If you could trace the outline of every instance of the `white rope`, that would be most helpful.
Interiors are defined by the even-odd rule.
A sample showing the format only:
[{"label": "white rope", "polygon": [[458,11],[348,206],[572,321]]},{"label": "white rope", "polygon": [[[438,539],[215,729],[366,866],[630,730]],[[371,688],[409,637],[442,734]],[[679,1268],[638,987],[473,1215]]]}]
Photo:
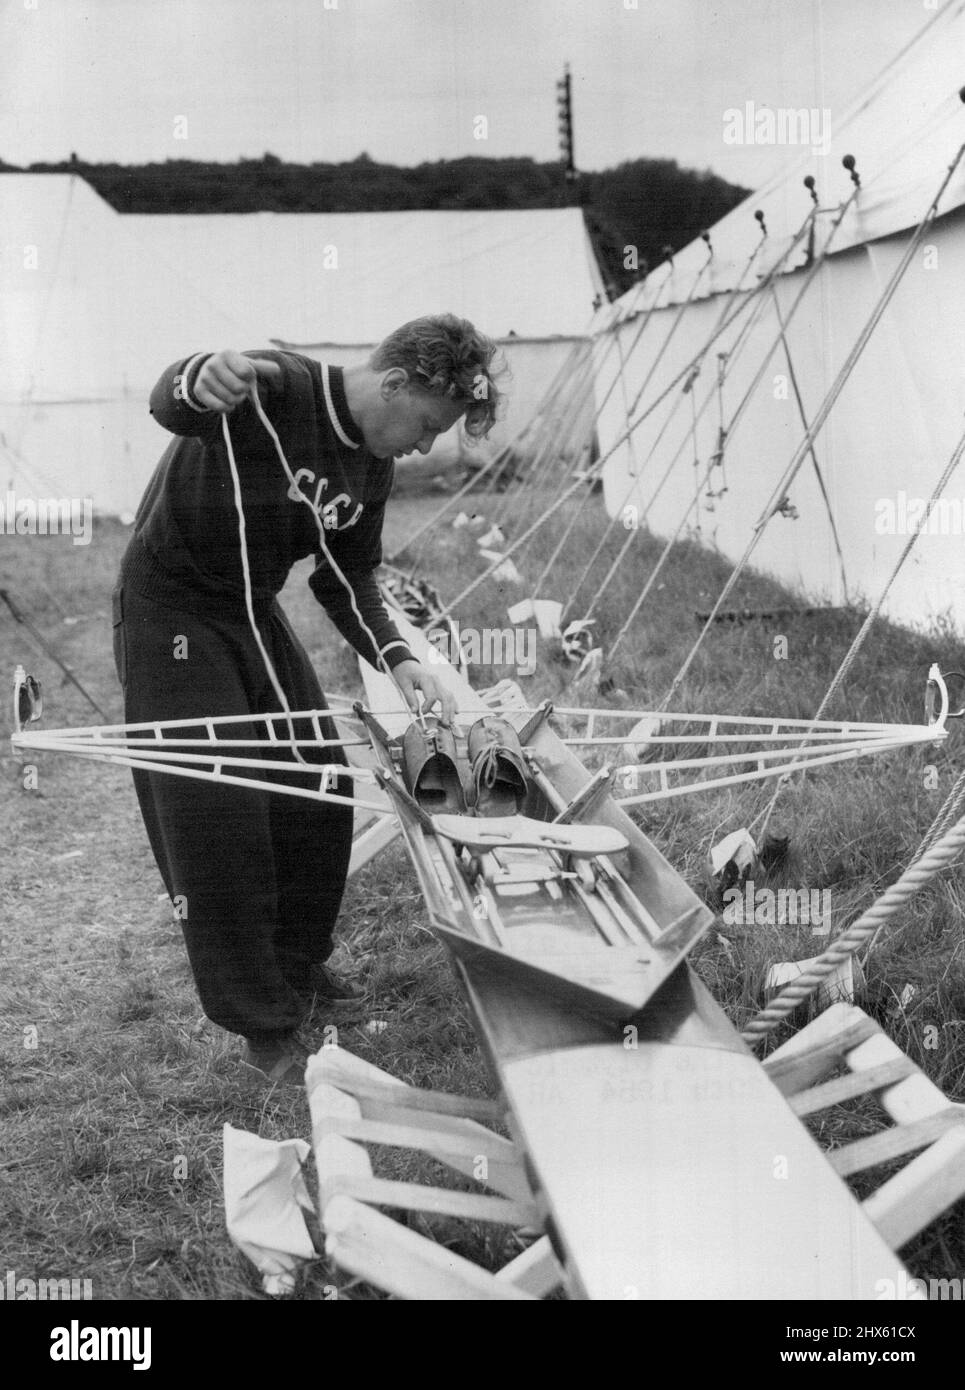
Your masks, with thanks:
[{"label": "white rope", "polygon": [[[918,863],[929,849],[943,836],[948,829],[959,817],[965,804],[965,769],[957,778],[932,824],[909,863],[909,867]],[[868,943],[863,960],[866,964],[873,950],[882,929],[881,925]]]},{"label": "white rope", "polygon": [[944,833],[957,816],[965,803],[965,769],[957,778],[952,788],[917,850],[910,863],[916,863]]},{"label": "white rope", "polygon": [[[824,502],[835,547],[837,552],[841,573],[842,593],[845,604],[849,602],[844,556],[830,499],[820,465],[812,442],[810,453],[815,476]],[[787,324],[783,319],[779,298],[775,287],[772,283],[771,293],[785,353],[789,379],[793,389],[799,414],[805,430],[810,428],[803,399],[792,358],[790,344],[786,335]]]},{"label": "white rope", "polygon": [[[305,760],[295,745],[295,730],[288,701],[263,641],[254,612],[252,587],[246,535],[246,521],[243,504],[240,481],[227,419],[223,414],[221,424],[233,486],[234,501],[238,517],[239,542],[247,613],[250,627],[267,673],[288,724],[293,755],[297,761],[304,764]],[[257,386],[253,390],[253,396],[257,401]]]},{"label": "white rope", "polygon": [[797,244],[811,222],[811,213],[791,240],[791,245],[782,255],[762,281],[732,313],[721,319],[708,340],[698,352],[676,375],[635,421],[627,423],[627,427],[586,474],[568,487],[536,521],[503,552],[499,560],[494,561],[444,609],[444,615],[449,615],[504,562],[511,557],[579,490],[600,479],[607,462],[702,359],[703,355],[743,312],[761,290]]},{"label": "white rope", "polygon": [[[251,388],[251,399],[259,419],[271,438],[277,455],[289,483],[288,496],[294,501],[303,503],[309,508],[315,521],[321,551],[327,563],[347,593],[351,607],[360,627],[370,641],[377,660],[390,680],[397,686],[407,708],[409,700],[381,652],[375,637],[358,608],[354,589],[331,554],[322,520],[310,498],[302,492],[290,467],[277,433],[262,407],[255,381]],[[290,707],[260,634],[254,613],[251,581],[246,538],[246,527],[239,475],[226,414],[222,419],[222,428],[233,485],[235,503],[239,521],[239,539],[247,610],[251,629],[268,675],[289,725],[292,752],[297,761],[309,766],[297,748]]]},{"label": "white rope", "polygon": [[557,396],[574,372],[589,336],[575,340],[531,416],[512,437],[500,446],[490,459],[468,477],[462,486],[452,495],[388,557],[387,563],[394,564],[404,552],[412,556],[407,562],[409,578],[413,577],[425,547],[425,540],[413,551],[414,544],[430,533],[446,513],[468,493],[478,488],[483,479],[487,479],[484,495],[489,496],[494,485],[502,475],[503,469],[531,433],[539,434],[539,429]]},{"label": "white rope", "polygon": [[[815,714],[816,722],[820,719],[848,674],[876,619],[894,582],[906,561],[920,533],[920,529],[913,530],[902,550],[872,608],[867,615],[834,676]],[[923,522],[927,519],[965,453],[965,433],[962,434],[928,500]],[[781,791],[779,784],[763,813],[755,818],[751,828],[760,821],[759,838],[763,836]]]},{"label": "white rope", "polygon": [[811,425],[783,473],[753,529],[751,539],[720,593],[702,629],[674,678],[661,704],[667,704],[679,688],[706,636],[713,626],[717,614],[733,589],[784,495],[800,469],[814,440],[822,429],[873,333],[898,287],[917,249],[936,216],[939,202],[965,152],[963,143],[950,165],[930,205],[907,243],[903,254],[883,292],[879,297],[814,417]]},{"label": "white rope", "polygon": [[[586,337],[578,340],[570,350],[536,408],[531,420],[500,452],[507,452],[507,462],[512,462],[524,439],[534,436],[530,451],[534,460],[540,457],[547,440],[554,441],[562,434],[562,409],[560,402],[564,392],[568,392],[586,354],[589,359],[588,369],[592,373],[594,356],[601,338],[619,318],[621,305],[617,302],[594,314]],[[502,501],[497,501],[491,519],[496,524],[503,522],[510,489],[506,487]],[[499,474],[490,478],[485,491],[489,494],[502,475],[502,469]],[[604,329],[594,330],[593,324],[601,315],[604,320]],[[522,487],[530,486],[532,474],[531,469]],[[600,364],[601,367],[609,351],[607,346]],[[596,411],[598,417],[602,404]]]},{"label": "white rope", "polygon": [[915,893],[958,856],[965,841],[965,818],[962,818],[916,862],[909,865],[899,879],[892,885],[815,960],[812,966],[788,984],[772,1002],[749,1021],[740,1035],[748,1045],[755,1045],[778,1027],[787,1016],[820,987],[821,983],[860,948],[862,944],[900,911]]},{"label": "white rope", "polygon": [[[592,338],[588,362],[584,370],[588,385],[587,399],[594,388],[594,379],[601,372],[614,345],[618,346],[622,358],[619,335],[621,309],[618,301],[610,306],[609,321]],[[570,405],[562,410],[555,408],[555,402],[550,402],[543,411],[543,438],[538,441],[537,459],[544,448],[551,451],[556,441],[566,437],[569,424],[568,412],[574,419],[578,417]],[[657,303],[672,277],[672,263],[652,303],[642,316],[627,355],[627,361],[633,355],[650,320]],[[622,374],[618,373],[613,378],[602,399],[595,408],[589,434],[595,429]],[[570,385],[580,367],[580,357],[575,355],[570,371],[557,388],[557,394]],[[505,523],[509,500],[509,489],[497,511],[496,521]],[[524,487],[528,489],[534,486],[535,463],[527,475]],[[539,593],[540,585],[545,577],[545,571],[536,582],[533,597]],[[593,360],[602,341],[603,349],[598,361]]]},{"label": "white rope", "polygon": [[[721,325],[729,326],[749,305],[753,306],[726,355],[725,376],[731,370],[767,307],[767,301],[762,292],[768,286],[773,287],[775,278],[812,222],[813,211],[795,235],[791,244],[733,314],[728,316],[732,292],[709,338],[692,362],[689,377],[699,372],[706,353],[720,335]],[[726,432],[719,431],[720,446],[696,486],[698,496],[709,483],[715,466],[723,466],[724,448],[729,445],[731,436],[756,389],[779,342],[779,338],[774,340],[737,409]],[[640,478],[631,476],[626,491],[566,604],[565,615],[569,615],[577,597],[630,499],[639,486]],[[612,657],[640,609],[665,560],[665,554],[660,559],[643,592],[639,595],[607,654],[607,660]],[[644,517],[653,505],[672,473],[687,443],[686,435],[672,457],[644,510]],[[623,543],[620,553],[594,597],[590,607],[592,611],[603,589],[607,587],[637,534],[632,529]],[[698,410],[694,401],[697,420],[701,419],[716,397],[723,399],[715,384],[705,397]],[[648,460],[653,457],[682,397],[682,392],[647,455]],[[793,316],[816,271],[813,267],[789,313]],[[672,540],[676,540],[685,526],[693,505],[688,503]],[[822,254],[826,256],[838,224],[837,220],[830,231]]]},{"label": "white rope", "polygon": [[[630,482],[625,498],[615,509],[580,577],[565,604],[562,621],[571,613],[576,598],[624,512],[625,505],[639,484],[639,470],[636,464],[634,437],[632,432],[625,439],[634,465],[629,470]],[[657,367],[685,309],[689,306],[701,277],[709,266],[712,257],[708,257],[692,287],[689,295],[660,348],[650,369],[632,404],[626,407],[626,390],[624,385],[625,408],[623,417],[629,421]],[[693,375],[698,374],[704,353],[716,337],[719,326],[727,316],[731,304],[740,293],[748,295],[738,312],[742,312],[758,290],[743,291],[740,282],[762,248],[763,240],[752,254],[737,284],[728,294],[715,326],[693,369]],[[554,567],[581,515],[580,510],[575,510],[537,580],[533,592],[534,597],[540,594],[543,584]],[[653,457],[665,433],[673,421],[682,398],[689,388],[685,385],[680,395],[675,398],[655,440],[648,450],[644,463]],[[630,530],[619,555],[601,588],[605,588],[633,540],[636,532]],[[656,307],[664,286],[660,290],[647,311],[643,327]],[[602,590],[598,590],[582,621],[588,621]],[[615,383],[611,383],[611,389],[596,412],[596,423],[602,416],[602,411]],[[613,333],[619,343],[619,324]],[[627,355],[627,366],[632,357],[633,348]]]},{"label": "white rope", "polygon": [[[643,522],[671,476],[688,443],[693,440],[696,445],[696,426],[717,397],[722,404],[722,384],[749,338],[749,334],[761,319],[767,302],[760,298],[743,325],[733,345],[724,356],[726,363],[723,371],[698,408],[695,388],[689,391],[692,403],[693,422],[691,431],[681,440],[642,512],[635,529],[630,529],[615,560],[595,593],[582,621],[587,621],[592,615],[602,594],[609,585],[642,527]],[[599,557],[617,522],[621,520],[631,497],[640,485],[640,476],[631,476],[629,485],[621,503],[616,507],[607,527],[564,610],[564,618],[570,614],[575,598]],[[704,487],[708,485],[715,466],[723,468],[724,446],[729,442],[730,432],[720,428],[717,439],[724,442],[713,456],[701,479],[695,478],[695,500],[686,509],[675,536],[683,529],[690,514],[697,506]],[[608,659],[619,644],[626,629],[637,613],[645,597],[645,593],[638,597],[628,618],[607,654]],[[682,392],[668,416],[647,455],[648,463],[655,453],[682,397]],[[764,374],[766,361],[751,386],[751,392]],[[700,459],[694,456],[695,473],[700,467]],[[733,428],[741,416],[737,412],[732,423]]]},{"label": "white rope", "polygon": [[503,497],[503,509],[494,519],[496,524],[502,527],[524,525],[535,508],[544,505],[543,489],[549,484],[555,466],[559,474],[556,484],[556,494],[573,471],[574,461],[578,467],[589,450],[593,436],[593,429],[588,427],[582,431],[583,441],[574,460],[565,446],[556,447],[557,440],[571,442],[576,425],[594,398],[594,372],[591,366],[585,375],[576,385],[559,419],[559,427],[555,436],[547,439],[540,454],[527,469],[526,481],[522,489],[507,489]]},{"label": "white rope", "polygon": [[[698,493],[709,486],[715,466],[722,467],[726,451],[730,447],[739,424],[749,407],[788,326],[829,254],[836,234],[857,193],[856,188],[839,210],[830,228],[820,253],[808,266],[804,279],[783,324],[779,323],[779,332],[772,340],[731,418],[726,430],[719,429],[717,451],[713,453],[697,486]],[[674,533],[668,539],[663,550],[606,654],[606,661],[611,661],[627,635],[687,523],[692,508],[689,502]],[[758,290],[770,289],[776,300],[775,282],[777,273],[807,229],[814,228],[814,209],[796,234],[793,242],[762,283]],[[737,357],[766,308],[767,300],[762,294],[752,315],[745,322],[728,356]],[[652,505],[677,462],[682,449],[677,449],[647,507]],[[701,408],[701,415],[714,396],[711,391]],[[626,496],[627,502],[635,487],[633,480]]]},{"label": "white rope", "polygon": [[[582,370],[582,377],[563,408],[548,415],[548,426],[533,463],[528,467],[522,487],[513,493],[507,489],[497,516],[497,524],[506,525],[511,520],[515,527],[525,524],[535,505],[546,505],[546,499],[540,497],[540,489],[549,473],[554,456],[561,465],[557,495],[572,467],[571,435],[585,408],[595,402],[595,383],[615,346],[622,363],[623,349],[619,333],[620,301],[610,306],[609,323],[592,338],[589,359]],[[596,427],[616,386],[624,381],[621,366],[614,375],[603,397],[593,408],[589,425],[582,430],[583,440],[575,459],[581,465],[584,453],[589,453]],[[532,597],[536,597],[568,533],[568,529],[533,586]],[[628,355],[632,354],[649,322],[654,305],[643,316]],[[580,364],[578,360],[564,386],[571,386]],[[657,297],[672,277],[672,265]]]}]

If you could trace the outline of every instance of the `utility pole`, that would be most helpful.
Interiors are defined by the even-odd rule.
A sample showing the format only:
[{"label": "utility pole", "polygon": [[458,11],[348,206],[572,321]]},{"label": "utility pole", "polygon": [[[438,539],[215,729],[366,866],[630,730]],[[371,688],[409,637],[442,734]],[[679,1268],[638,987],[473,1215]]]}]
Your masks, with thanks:
[{"label": "utility pole", "polygon": [[569,64],[565,64],[563,79],[557,82],[558,124],[561,162],[564,168],[566,183],[571,186],[576,183],[577,175],[574,159],[571,78]]},{"label": "utility pole", "polygon": [[[560,158],[568,191],[568,202],[575,204],[579,201],[576,187],[578,174],[575,164],[574,149],[571,75],[568,62],[564,67],[564,76],[556,83]],[[617,292],[616,287],[605,269],[605,258],[601,255],[592,227],[587,224],[585,214],[584,221],[597,262],[606,282],[607,300],[615,299]],[[599,295],[593,305],[594,310],[600,307],[601,300]]]}]

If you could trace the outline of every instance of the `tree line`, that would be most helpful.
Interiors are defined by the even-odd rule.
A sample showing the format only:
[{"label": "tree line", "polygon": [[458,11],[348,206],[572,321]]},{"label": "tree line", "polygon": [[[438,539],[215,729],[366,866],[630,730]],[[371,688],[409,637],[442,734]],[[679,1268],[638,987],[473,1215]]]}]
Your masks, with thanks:
[{"label": "tree line", "polygon": [[603,171],[582,173],[569,185],[560,164],[524,158],[469,157],[404,167],[378,163],[364,153],[345,163],[293,164],[267,152],[259,159],[241,159],[232,164],[177,160],[141,165],[88,163],[74,155],[59,163],[34,163],[24,170],[0,161],[0,172],[74,173],[84,178],[117,212],[164,214],[275,212],[365,212],[370,211],[533,209],[581,205],[610,291],[621,293],[663,258],[667,246],[678,250],[740,202],[748,193],[709,172],[684,169],[671,159],[636,159]]}]

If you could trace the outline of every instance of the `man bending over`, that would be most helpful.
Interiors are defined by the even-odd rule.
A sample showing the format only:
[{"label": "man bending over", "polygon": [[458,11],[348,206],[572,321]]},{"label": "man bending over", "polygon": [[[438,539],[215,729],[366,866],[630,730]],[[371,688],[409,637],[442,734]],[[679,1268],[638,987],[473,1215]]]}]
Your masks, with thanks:
[{"label": "man bending over", "polygon": [[[369,663],[390,670],[414,709],[420,695],[448,723],[455,712],[452,697],[406,647],[379,597],[375,572],[381,561],[381,531],[397,457],[428,452],[436,438],[461,420],[470,439],[481,439],[494,423],[499,393],[492,376],[496,345],[466,321],[446,315],[412,320],[388,336],[365,363],[342,370],[286,351],[201,353],[168,367],[151,393],[151,413],[175,438],[164,453],[142,500],[113,597],[114,651],[128,723],[278,712],[281,706],[249,619],[234,484],[221,423],[228,416],[245,520],[250,596],[261,640],[292,711],[327,708],[315,671],[276,599],[294,563],[312,554],[316,563],[308,584],[340,633]],[[353,995],[326,967],[351,855],[352,807],[140,770],[133,775],[144,824],[166,888],[177,905],[200,1002],[210,1020],[246,1038],[245,1061],[274,1081],[301,1079],[295,1032],[313,998],[331,1002]],[[289,495],[290,482],[252,400],[253,387],[276,432],[306,506]],[[231,739],[265,739],[264,723],[228,725]],[[325,558],[313,510],[321,520],[328,551],[351,587],[351,597]],[[316,761],[346,764],[341,748],[318,749]],[[333,722],[319,721],[325,739],[338,737]],[[287,751],[265,745],[264,757],[279,760]],[[295,724],[298,738],[313,738],[311,726]],[[352,795],[347,774],[334,790]]]}]

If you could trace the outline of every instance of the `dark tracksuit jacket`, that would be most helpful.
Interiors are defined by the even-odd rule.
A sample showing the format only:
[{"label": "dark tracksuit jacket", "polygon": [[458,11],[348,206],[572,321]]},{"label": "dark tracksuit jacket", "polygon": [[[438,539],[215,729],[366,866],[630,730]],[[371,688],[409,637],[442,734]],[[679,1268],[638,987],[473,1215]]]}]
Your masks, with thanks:
[{"label": "dark tracksuit jacket", "polygon": [[[262,1043],[294,1028],[305,1012],[294,989],[307,983],[311,967],[329,956],[351,850],[352,808],[140,770],[133,779],[152,849],[180,920],[203,1009],[215,1023]],[[143,497],[114,595],[114,651],[128,722],[273,712],[280,707],[251,631],[245,604],[237,512],[219,415],[198,407],[191,391],[206,353],[169,367],[151,393],[151,413],[174,436]],[[380,562],[384,508],[393,483],[393,464],[369,453],[347,407],[341,370],[290,353],[258,352],[283,368],[280,386],[259,385],[261,398],[299,486],[323,519],[328,549],[354,589],[357,604],[389,667],[411,657],[379,597],[374,571]],[[227,415],[241,485],[254,606],[260,633],[292,711],[327,708],[317,677],[276,599],[294,562],[312,554],[317,561],[308,584],[344,638],[373,665],[380,660],[355,616],[343,587],[324,559],[310,508],[288,497],[289,484],[267,432],[248,400]],[[219,729],[219,738],[263,738],[263,726],[239,724]],[[317,762],[346,762],[339,748],[317,749]],[[320,722],[325,738],[338,736],[330,719]],[[284,760],[284,750],[266,747],[264,757]],[[351,795],[351,779],[343,777],[336,790]],[[295,723],[298,737],[312,737],[312,729]],[[281,782],[287,773],[262,774]]]}]

